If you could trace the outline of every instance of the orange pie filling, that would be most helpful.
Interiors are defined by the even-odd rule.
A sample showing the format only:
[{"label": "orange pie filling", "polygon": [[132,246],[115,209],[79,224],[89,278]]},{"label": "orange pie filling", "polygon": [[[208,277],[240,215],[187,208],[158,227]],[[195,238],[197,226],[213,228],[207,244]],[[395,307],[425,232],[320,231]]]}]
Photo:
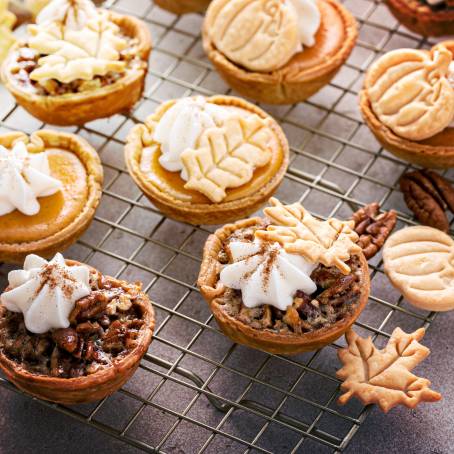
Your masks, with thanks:
[{"label": "orange pie filling", "polygon": [[87,170],[76,154],[61,148],[50,148],[46,150],[50,171],[50,176],[62,182],[61,190],[50,196],[37,198],[40,208],[38,213],[30,216],[18,211],[17,209],[0,217],[0,243],[12,244],[37,241],[50,237],[59,232],[72,223],[83,210],[86,205],[88,198]]}]

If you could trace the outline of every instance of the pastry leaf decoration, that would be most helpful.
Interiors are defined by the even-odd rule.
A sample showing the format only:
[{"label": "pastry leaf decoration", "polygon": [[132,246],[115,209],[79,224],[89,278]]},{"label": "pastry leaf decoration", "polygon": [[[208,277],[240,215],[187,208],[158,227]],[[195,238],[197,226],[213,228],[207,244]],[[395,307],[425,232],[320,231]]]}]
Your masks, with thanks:
[{"label": "pastry leaf decoration", "polygon": [[239,187],[252,179],[254,170],[258,167],[265,166],[271,159],[270,141],[271,137],[270,131],[265,121],[256,115],[245,117],[238,115],[233,115],[226,119],[221,127],[214,127],[205,130],[200,137],[198,145],[195,149],[187,149],[181,155],[181,159],[187,172],[188,178],[185,188],[199,191],[215,203],[221,202],[226,196],[226,189]]},{"label": "pastry leaf decoration", "polygon": [[31,80],[55,79],[63,83],[68,83],[77,79],[91,80],[95,75],[104,75],[111,71],[122,72],[126,64],[120,60],[120,52],[128,46],[127,40],[119,35],[119,28],[113,23],[108,20],[106,16],[101,14],[90,20],[81,30],[74,30],[63,27],[55,22],[42,26],[38,25],[29,27],[30,37],[29,46],[45,56],[38,61],[39,66],[30,74]]},{"label": "pastry leaf decoration", "polygon": [[398,405],[404,405],[410,408],[414,408],[421,402],[434,402],[441,399],[441,395],[430,388],[430,381],[414,375],[411,371],[430,354],[430,350],[418,342],[425,335],[425,330],[421,328],[410,334],[406,333],[397,327],[393,332],[389,341],[384,349],[380,350],[375,347],[370,337],[366,339],[362,338],[351,330],[347,331],[346,338],[349,347],[337,351],[343,366],[336,374],[339,379],[343,380],[341,390],[345,392],[338,400],[341,405],[346,404],[353,396],[359,399],[365,404],[378,404],[382,411],[386,412]]},{"label": "pastry leaf decoration", "polygon": [[374,111],[380,121],[400,136],[412,140],[422,140],[433,136],[447,127],[454,117],[454,89],[448,79],[450,63],[452,62],[452,54],[445,46],[439,45],[430,52],[410,49],[401,49],[389,52],[374,63],[369,71],[365,85]]},{"label": "pastry leaf decoration", "polygon": [[256,236],[262,239],[270,241],[276,241],[283,245],[287,252],[299,254],[312,263],[321,263],[328,267],[336,266],[344,274],[349,274],[351,269],[345,262],[349,260],[352,254],[361,252],[360,246],[356,244],[359,238],[355,231],[353,221],[340,221],[333,218],[323,221],[316,219],[301,205],[297,203],[290,205],[283,205],[279,200],[273,198],[269,201],[274,206],[263,209],[266,215],[273,223],[265,230],[256,230]]}]

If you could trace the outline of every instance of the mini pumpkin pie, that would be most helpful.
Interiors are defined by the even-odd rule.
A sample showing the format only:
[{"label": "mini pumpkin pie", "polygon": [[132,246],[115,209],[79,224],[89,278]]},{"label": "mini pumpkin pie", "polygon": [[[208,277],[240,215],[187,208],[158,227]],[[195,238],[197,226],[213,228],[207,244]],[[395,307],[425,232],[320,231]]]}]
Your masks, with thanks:
[{"label": "mini pumpkin pie", "polygon": [[17,41],[12,33],[12,29],[16,21],[15,15],[8,10],[8,0],[0,0],[0,63],[5,59],[10,47]]},{"label": "mini pumpkin pie", "polygon": [[179,15],[196,12],[201,12],[205,11],[211,0],[154,0],[154,3],[160,7],[173,13]]},{"label": "mini pumpkin pie", "polygon": [[40,129],[29,137],[19,132],[0,135],[0,260],[20,264],[29,253],[37,253],[45,257],[50,257],[58,251],[68,247],[89,227],[101,197],[103,172],[99,157],[94,149],[84,140],[73,134]]},{"label": "mini pumpkin pie", "polygon": [[0,368],[8,379],[20,389],[39,398],[65,404],[74,404],[102,399],[116,391],[133,375],[150,344],[154,327],[154,312],[148,296],[142,292],[140,283],[133,284],[104,275],[92,268],[77,262],[64,259],[60,253],[49,262],[36,255],[27,256],[22,270],[11,271],[8,276],[9,285],[0,296]]},{"label": "mini pumpkin pie", "polygon": [[201,293],[208,303],[222,331],[234,341],[255,348],[276,354],[294,354],[320,348],[336,340],[352,325],[367,303],[370,286],[367,261],[357,243],[358,235],[353,231],[354,223],[330,219],[323,222],[313,217],[300,204],[282,205],[277,199],[271,199],[272,206],[265,209],[266,218],[253,218],[226,225],[209,237],[205,245],[198,283]]},{"label": "mini pumpkin pie", "polygon": [[372,64],[366,75],[363,88],[360,94],[360,108],[366,123],[384,148],[392,152],[401,158],[425,167],[445,168],[454,166],[454,62],[453,64],[454,41],[446,41],[429,50],[399,49],[387,53]]},{"label": "mini pumpkin pie", "polygon": [[450,0],[386,0],[385,2],[398,21],[402,23],[405,27],[414,32],[426,36],[435,36],[452,35],[454,32],[454,1]]},{"label": "mini pumpkin pie", "polygon": [[284,176],[288,163],[289,148],[285,135],[277,123],[261,109],[239,98],[224,96],[207,97],[193,97],[170,101],[163,104],[141,124],[134,127],[128,137],[125,149],[126,164],[133,179],[148,198],[164,213],[172,218],[193,224],[217,224],[244,217],[258,209],[274,192]]},{"label": "mini pumpkin pie", "polygon": [[229,85],[240,93],[261,102],[276,104],[288,104],[302,101],[314,94],[331,80],[349,56],[356,42],[358,32],[355,19],[341,4],[334,0],[214,0],[208,8],[203,27],[203,43],[205,51],[219,73]]},{"label": "mini pumpkin pie", "polygon": [[30,25],[27,39],[13,47],[3,65],[1,74],[3,82],[19,104],[43,122],[58,125],[80,125],[98,118],[107,117],[128,110],[140,99],[143,90],[151,44],[150,34],[145,24],[132,17],[98,9],[88,0],[54,0],[39,13],[35,25]]},{"label": "mini pumpkin pie", "polygon": [[391,236],[385,244],[383,251],[384,269],[391,282],[403,295],[410,303],[419,308],[431,311],[446,311],[454,309],[454,240],[448,235],[435,228],[424,226],[415,226],[400,230]]}]

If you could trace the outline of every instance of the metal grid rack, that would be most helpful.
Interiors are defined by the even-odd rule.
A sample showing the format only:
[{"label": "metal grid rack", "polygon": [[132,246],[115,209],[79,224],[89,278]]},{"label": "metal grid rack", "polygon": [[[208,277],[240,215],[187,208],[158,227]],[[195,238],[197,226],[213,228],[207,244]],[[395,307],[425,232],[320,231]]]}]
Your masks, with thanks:
[{"label": "metal grid rack", "polygon": [[[82,128],[68,128],[86,138],[99,150],[105,170],[104,196],[92,227],[65,255],[93,265],[108,274],[131,280],[141,280],[155,303],[157,326],[153,342],[137,373],[120,392],[95,404],[67,407],[43,402],[41,403],[147,452],[198,452],[290,453],[318,451],[339,452],[344,450],[371,410],[355,401],[341,408],[335,403],[340,387],[334,373],[339,366],[335,353],[344,340],[318,351],[291,357],[270,355],[233,344],[221,334],[195,285],[203,243],[213,228],[188,226],[165,218],[152,206],[132,183],[124,167],[122,149],[127,132],[135,122],[143,120],[162,100],[193,94],[231,93],[204,56],[199,33],[202,15],[177,17],[154,6],[150,0],[113,0],[106,3],[106,7],[138,16],[149,24],[154,43],[145,95],[130,116],[118,115],[106,120],[95,121]],[[299,201],[320,217],[347,217],[360,206],[378,199],[383,208],[398,208],[400,227],[413,222],[395,184],[408,165],[382,150],[361,120],[357,106],[357,96],[365,70],[380,53],[398,47],[427,47],[429,43],[399,27],[381,2],[372,0],[344,0],[345,4],[356,16],[360,25],[360,39],[348,62],[330,85],[304,103],[293,106],[264,106],[283,126],[291,145],[290,167],[276,196],[287,202]],[[409,307],[385,279],[380,256],[371,263],[372,297],[355,328],[361,335],[371,335],[378,344],[383,343],[396,325],[408,330],[430,325],[435,315]],[[4,88],[0,86],[0,130],[20,129],[29,132],[45,126],[14,104]],[[4,283],[9,266],[1,265],[0,284]],[[18,392],[10,383],[0,377],[0,385]]]}]

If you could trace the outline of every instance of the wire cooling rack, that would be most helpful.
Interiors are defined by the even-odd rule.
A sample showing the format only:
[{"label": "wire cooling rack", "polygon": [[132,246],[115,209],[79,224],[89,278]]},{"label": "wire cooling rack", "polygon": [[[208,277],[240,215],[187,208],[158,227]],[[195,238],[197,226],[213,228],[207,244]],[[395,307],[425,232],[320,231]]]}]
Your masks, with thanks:
[{"label": "wire cooling rack", "polygon": [[[195,14],[177,17],[154,6],[150,0],[120,0],[107,2],[105,7],[138,16],[149,24],[154,43],[145,95],[130,116],[117,115],[107,120],[94,121],[82,128],[68,128],[89,140],[101,154],[105,171],[104,195],[94,222],[88,232],[66,255],[93,265],[105,273],[131,280],[141,280],[155,303],[158,321],[153,343],[134,377],[116,394],[94,404],[70,407],[41,403],[147,452],[244,453],[342,452],[371,410],[354,401],[342,408],[335,403],[340,389],[334,372],[340,367],[335,353],[344,340],[318,351],[291,357],[271,355],[233,344],[221,334],[195,286],[203,244],[212,227],[193,227],[164,218],[145,198],[135,186],[125,170],[122,151],[126,135],[135,122],[143,120],[162,100],[194,94],[231,93],[204,56],[199,32],[203,17]],[[409,166],[381,149],[361,120],[357,105],[357,97],[366,67],[382,52],[401,47],[428,47],[429,43],[399,27],[382,2],[370,0],[345,0],[345,4],[356,16],[360,25],[360,39],[349,60],[330,85],[304,103],[293,106],[263,106],[282,124],[291,145],[290,167],[276,196],[286,202],[299,201],[318,216],[348,218],[355,209],[373,201],[379,201],[384,209],[398,208],[399,227],[414,223],[395,184]],[[371,335],[377,344],[382,344],[397,325],[408,331],[421,326],[429,327],[435,315],[410,307],[390,285],[383,273],[381,257],[377,256],[371,263],[371,298],[354,328],[362,335]],[[4,88],[0,87],[0,131],[18,129],[29,133],[45,126],[16,106]],[[3,285],[10,267],[2,264],[0,280]],[[1,385],[18,392],[14,386],[0,377]]]}]

